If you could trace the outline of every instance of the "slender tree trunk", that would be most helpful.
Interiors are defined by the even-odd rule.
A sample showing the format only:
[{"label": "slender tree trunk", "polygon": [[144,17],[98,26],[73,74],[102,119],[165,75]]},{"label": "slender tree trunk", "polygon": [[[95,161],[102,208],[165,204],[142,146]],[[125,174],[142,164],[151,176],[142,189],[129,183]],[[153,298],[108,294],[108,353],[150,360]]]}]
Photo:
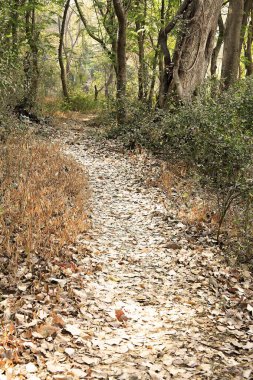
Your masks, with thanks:
[{"label": "slender tree trunk", "polygon": [[145,84],[144,86],[145,74],[145,59],[144,44],[145,36],[144,38],[144,33],[143,31],[139,32],[138,31],[141,27],[139,23],[136,23],[136,30],[138,34],[137,39],[138,37],[138,56],[139,60],[138,75],[138,98],[139,100],[143,100],[144,96],[144,92]]},{"label": "slender tree trunk", "polygon": [[29,47],[29,51],[27,51],[25,57],[24,62],[25,84],[25,93],[23,101],[21,107],[27,110],[31,110],[34,106],[36,102],[38,87],[39,80],[39,76],[38,53],[39,55],[38,44],[39,34],[36,28],[36,21],[35,8],[30,2],[31,8],[27,10],[26,15],[26,35]]},{"label": "slender tree trunk", "polygon": [[110,68],[109,76],[108,77],[106,81],[105,82],[105,96],[108,100],[110,96],[110,90],[109,92],[110,85],[111,85],[113,81],[114,66],[113,64]]},{"label": "slender tree trunk", "polygon": [[127,22],[126,11],[123,4],[121,0],[113,0],[113,3],[117,19],[118,19],[118,27],[117,50],[117,115],[118,123],[120,124],[124,123],[126,116],[125,100],[126,92],[126,32]]},{"label": "slender tree trunk", "polygon": [[159,75],[159,90],[158,94],[156,107],[161,108],[163,107],[166,99],[166,95],[167,95],[164,90],[165,86],[164,81],[165,81],[167,76],[165,75],[164,74],[164,59],[161,49],[158,53],[158,57]]},{"label": "slender tree trunk", "polygon": [[69,101],[69,96],[67,82],[67,78],[63,55],[64,49],[64,43],[65,29],[67,18],[67,16],[70,4],[70,0],[67,0],[65,4],[64,9],[62,21],[60,28],[59,44],[58,53],[58,58],[60,67],[61,75],[62,89],[64,98],[68,101]]},{"label": "slender tree trunk", "polygon": [[245,60],[246,76],[249,76],[253,74],[253,61],[252,52],[253,34],[253,11],[251,11],[251,18],[248,29],[247,41],[245,51]]},{"label": "slender tree trunk", "polygon": [[141,100],[145,99],[145,98],[147,94],[147,85],[146,78],[147,76],[145,64],[145,49],[144,47],[146,34],[145,29],[146,18],[147,8],[147,0],[142,1],[142,2],[138,1],[136,4],[137,7],[141,7],[141,9],[140,9],[143,13],[142,15],[138,15],[136,21],[136,29],[138,45],[138,56],[139,60],[138,75],[138,99]]},{"label": "slender tree trunk", "polygon": [[217,38],[217,43],[213,51],[211,61],[211,75],[213,78],[216,74],[218,66],[218,59],[219,55],[224,39],[224,34],[225,28],[223,20],[221,13],[218,20],[219,31],[218,40]]},{"label": "slender tree trunk", "polygon": [[238,77],[240,60],[241,46],[240,47],[241,39],[241,34],[243,17],[244,5],[244,0],[230,0],[228,14],[226,24],[224,39],[224,48],[222,64],[222,71],[221,76],[224,83],[223,84],[224,89],[226,89],[232,85],[236,81]]},{"label": "slender tree trunk", "polygon": [[241,29],[240,48],[240,52],[242,52],[242,48],[244,43],[248,25],[251,12],[253,5],[253,0],[244,0],[244,5],[242,23]]},{"label": "slender tree trunk", "polygon": [[165,100],[167,96],[170,84],[172,80],[173,72],[173,66],[170,52],[168,46],[168,34],[165,27],[165,0],[162,0],[160,16],[163,27],[160,32],[158,40],[163,54],[163,63],[162,60],[162,54],[160,55],[159,64],[159,68],[160,68],[159,72],[160,82],[159,93],[158,104],[161,109],[164,106]]},{"label": "slender tree trunk", "polygon": [[17,58],[18,52],[18,31],[19,13],[19,2],[18,0],[14,0],[12,5],[11,8],[11,20],[12,38],[12,49],[14,53],[16,56]]},{"label": "slender tree trunk", "polygon": [[99,91],[97,87],[97,85],[95,85],[94,88],[94,100],[97,101],[98,99]]},{"label": "slender tree trunk", "polygon": [[159,53],[159,43],[157,43],[153,60],[152,67],[152,73],[150,85],[148,100],[149,107],[152,107],[154,95],[155,86],[156,80],[158,59]]}]

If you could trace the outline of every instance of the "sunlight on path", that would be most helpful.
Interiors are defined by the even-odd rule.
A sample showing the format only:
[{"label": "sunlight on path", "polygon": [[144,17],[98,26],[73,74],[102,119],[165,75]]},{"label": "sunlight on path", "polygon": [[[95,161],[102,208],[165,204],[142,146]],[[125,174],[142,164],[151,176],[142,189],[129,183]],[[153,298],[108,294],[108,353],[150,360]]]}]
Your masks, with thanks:
[{"label": "sunlight on path", "polygon": [[[88,322],[87,331],[92,337],[89,346],[89,354],[97,359],[93,364],[92,373],[94,378],[109,379],[141,379],[241,379],[249,371],[246,360],[243,367],[232,357],[226,354],[226,347],[222,348],[222,339],[216,327],[215,317],[221,310],[208,278],[212,265],[215,269],[217,249],[201,243],[189,244],[184,231],[185,227],[180,221],[166,218],[165,198],[159,189],[148,187],[145,183],[145,172],[151,176],[155,169],[155,161],[149,160],[143,155],[131,157],[117,153],[109,143],[105,146],[87,139],[69,147],[69,152],[88,168],[93,195],[93,229],[92,238],[83,241],[92,253],[90,258],[84,258],[84,262],[96,264],[101,269],[84,281],[86,297],[83,315]],[[176,241],[182,247],[178,249],[168,249],[169,243]],[[123,321],[116,319],[117,310],[125,316]],[[169,207],[173,208],[172,202]]]}]

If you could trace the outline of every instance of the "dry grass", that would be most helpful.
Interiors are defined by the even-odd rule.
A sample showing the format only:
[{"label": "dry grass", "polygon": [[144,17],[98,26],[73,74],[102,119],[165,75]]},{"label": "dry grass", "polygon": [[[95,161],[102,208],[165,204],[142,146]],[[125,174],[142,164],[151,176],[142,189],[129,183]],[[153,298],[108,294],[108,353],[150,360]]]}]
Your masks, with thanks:
[{"label": "dry grass", "polygon": [[210,193],[206,194],[203,189],[201,189],[197,179],[189,173],[189,168],[183,163],[179,163],[175,164],[164,164],[161,171],[160,181],[160,186],[170,198],[174,194],[174,198],[180,206],[178,210],[178,218],[191,225],[198,225],[202,223],[208,223],[216,227],[219,221],[219,217],[214,200]]},{"label": "dry grass", "polygon": [[[204,189],[199,182],[198,177],[194,177],[194,173],[182,163],[171,164],[164,163],[161,168],[160,178],[158,183],[167,196],[175,202],[177,206],[177,218],[190,227],[193,225],[196,231],[208,230],[216,240],[217,238],[217,231],[219,231],[219,225],[221,218],[221,211],[218,204],[217,195],[209,189]],[[227,213],[221,227],[221,237],[218,241],[223,249],[229,264],[234,265],[240,263],[246,264],[253,271],[253,207],[249,198],[248,205],[239,200],[238,202],[233,205]]]},{"label": "dry grass", "polygon": [[16,269],[21,259],[32,263],[34,255],[48,259],[61,254],[66,246],[75,241],[78,235],[87,230],[89,224],[87,211],[88,207],[88,199],[87,178],[83,170],[71,159],[62,155],[58,147],[36,140],[29,136],[16,135],[8,138],[6,142],[0,144],[0,264],[9,269]]}]

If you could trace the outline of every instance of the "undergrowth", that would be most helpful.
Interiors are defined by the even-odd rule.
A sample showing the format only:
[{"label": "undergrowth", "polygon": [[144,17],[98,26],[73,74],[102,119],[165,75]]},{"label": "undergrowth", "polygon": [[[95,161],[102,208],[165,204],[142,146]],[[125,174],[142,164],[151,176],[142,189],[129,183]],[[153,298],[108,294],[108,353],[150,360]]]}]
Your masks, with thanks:
[{"label": "undergrowth", "polygon": [[46,115],[53,115],[57,112],[61,111],[63,112],[70,111],[79,112],[83,114],[92,113],[92,112],[96,113],[100,113],[106,106],[105,99],[101,98],[95,100],[93,95],[84,93],[79,91],[70,93],[69,101],[64,100],[59,97],[45,97],[41,104],[42,113]]},{"label": "undergrowth", "polygon": [[40,257],[47,261],[65,253],[64,248],[74,241],[80,233],[86,231],[89,225],[88,218],[88,199],[89,195],[86,176],[82,169],[70,158],[65,157],[57,146],[37,140],[30,135],[16,132],[5,139],[0,144],[0,264],[1,270],[7,273],[16,271],[20,262],[25,260],[31,267]]},{"label": "undergrowth", "polygon": [[170,103],[167,110],[151,111],[144,104],[128,106],[128,121],[123,125],[118,126],[116,122],[112,121],[106,131],[107,137],[112,138],[120,137],[128,148],[132,149],[138,146],[142,146],[161,156],[167,161],[173,163],[182,162],[196,171],[201,186],[206,189],[208,188],[216,198],[216,208],[215,213],[217,217],[216,229],[217,241],[221,241],[222,229],[225,221],[228,217],[233,226],[230,230],[232,234],[230,249],[235,251],[240,260],[250,262],[253,266],[253,242],[252,238],[253,228],[252,222],[253,218],[253,124],[252,120],[253,108],[253,79],[241,80],[237,85],[226,92],[220,93],[215,83],[209,83],[199,91],[198,95],[189,104],[180,104]]}]

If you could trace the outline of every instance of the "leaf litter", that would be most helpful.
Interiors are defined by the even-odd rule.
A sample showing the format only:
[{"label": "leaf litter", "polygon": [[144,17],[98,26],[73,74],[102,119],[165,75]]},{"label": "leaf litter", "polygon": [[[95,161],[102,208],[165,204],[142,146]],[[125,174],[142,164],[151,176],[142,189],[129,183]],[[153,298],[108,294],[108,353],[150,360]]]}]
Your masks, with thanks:
[{"label": "leaf litter", "polygon": [[[253,379],[253,284],[251,275],[246,269],[235,269],[227,265],[220,251],[208,235],[194,235],[185,221],[176,219],[178,205],[172,197],[167,197],[158,187],[149,187],[150,178],[157,176],[159,161],[145,154],[125,154],[117,143],[96,141],[75,131],[65,136],[66,150],[88,169],[93,193],[92,231],[89,235],[81,236],[77,244],[69,248],[69,255],[64,262],[57,259],[47,265],[45,274],[31,273],[27,267],[20,268],[15,291],[11,292],[3,291],[0,296],[0,314],[2,322],[0,330],[0,380],[19,379],[40,380],[57,379],[117,379],[121,380],[172,379]],[[0,274],[0,284],[6,285],[4,275]]]}]

